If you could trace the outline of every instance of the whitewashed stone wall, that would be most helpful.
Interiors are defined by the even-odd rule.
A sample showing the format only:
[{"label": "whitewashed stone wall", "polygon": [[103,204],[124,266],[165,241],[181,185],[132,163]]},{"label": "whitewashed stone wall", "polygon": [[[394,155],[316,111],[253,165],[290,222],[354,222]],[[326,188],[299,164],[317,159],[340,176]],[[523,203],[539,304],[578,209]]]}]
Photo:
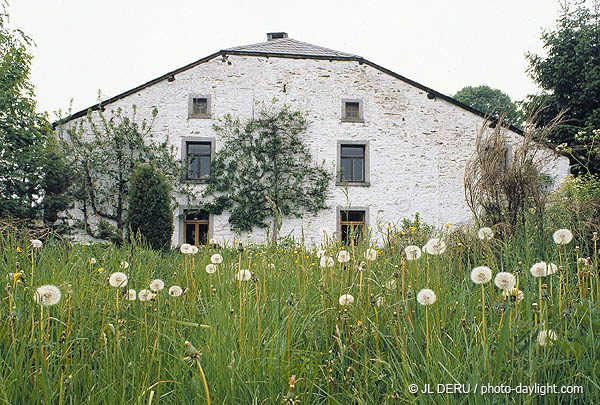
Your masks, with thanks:
[{"label": "whitewashed stone wall", "polygon": [[[299,238],[303,229],[307,244],[320,243],[322,226],[334,233],[337,228],[336,207],[368,207],[367,217],[372,232],[389,223],[397,223],[403,218],[412,218],[418,211],[425,222],[437,225],[466,223],[472,219],[465,202],[463,180],[466,161],[473,155],[476,135],[483,122],[481,117],[439,98],[429,99],[426,92],[370,66],[353,61],[337,61],[228,55],[226,62],[220,56],[176,75],[174,82],[162,81],[107,106],[107,112],[117,107],[130,110],[133,103],[137,106],[139,119],[150,116],[153,107],[158,107],[159,113],[154,125],[154,133],[179,149],[183,137],[217,137],[212,127],[215,120],[229,113],[244,120],[251,118],[259,102],[270,103],[273,98],[304,112],[310,124],[304,138],[317,162],[325,161],[332,173],[336,172],[337,140],[368,140],[370,144],[370,187],[348,187],[347,198],[342,187],[332,182],[327,203],[330,208],[313,217],[284,219],[281,235],[292,234]],[[228,215],[214,216],[211,236],[221,242],[231,242],[235,239],[261,241],[267,236],[264,230],[257,230],[250,235],[237,236],[229,230]],[[211,119],[188,119],[188,94],[211,95]],[[364,108],[364,123],[341,122],[342,99],[362,99]],[[548,151],[548,173],[559,181],[568,174],[568,159]],[[182,244],[180,222],[176,219],[173,245]],[[512,142],[518,143],[520,136],[511,132]],[[217,152],[223,143],[217,138]]]}]

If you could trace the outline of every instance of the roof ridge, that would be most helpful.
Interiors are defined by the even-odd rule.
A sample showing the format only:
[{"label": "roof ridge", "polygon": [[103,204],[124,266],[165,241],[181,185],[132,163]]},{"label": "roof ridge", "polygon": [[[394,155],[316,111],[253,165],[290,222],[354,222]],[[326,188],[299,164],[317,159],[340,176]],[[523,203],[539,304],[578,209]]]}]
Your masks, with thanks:
[{"label": "roof ridge", "polygon": [[222,52],[247,52],[271,54],[284,54],[310,56],[332,57],[357,58],[361,58],[360,56],[317,45],[315,45],[288,37],[288,38],[273,39],[268,41],[223,49]]}]

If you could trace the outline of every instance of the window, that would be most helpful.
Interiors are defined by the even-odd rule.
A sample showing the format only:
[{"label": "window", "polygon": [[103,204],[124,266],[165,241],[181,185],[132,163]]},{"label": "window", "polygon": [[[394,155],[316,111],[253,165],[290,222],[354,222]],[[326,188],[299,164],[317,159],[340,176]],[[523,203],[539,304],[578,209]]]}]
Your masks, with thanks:
[{"label": "window", "polygon": [[209,218],[210,216],[208,212],[203,210],[186,210],[185,212],[184,225],[184,243],[198,246],[202,245],[206,245],[209,239]]},{"label": "window", "polygon": [[342,243],[348,243],[352,240],[356,241],[364,238],[365,224],[365,210],[340,210],[339,214],[340,216],[340,239]]},{"label": "window", "polygon": [[194,98],[192,99],[193,109],[193,115],[206,115],[208,114],[207,107],[207,99],[205,98]]},{"label": "window", "polygon": [[341,118],[342,122],[364,122],[363,111],[363,104],[362,100],[358,99],[342,99],[342,105]]},{"label": "window", "polygon": [[196,180],[207,177],[210,173],[211,151],[211,145],[207,142],[190,142],[186,144],[187,149],[186,153],[187,157],[188,167],[187,178]]},{"label": "window", "polygon": [[211,112],[211,100],[210,96],[206,95],[198,95],[194,94],[188,96],[188,117],[193,119],[198,118],[210,118]]},{"label": "window", "polygon": [[338,176],[336,179],[336,185],[345,186],[345,185],[354,186],[369,186],[370,182],[369,167],[370,163],[369,158],[369,141],[340,141],[337,142],[337,168]]},{"label": "window", "polygon": [[211,161],[214,156],[215,148],[215,138],[186,137],[182,139],[181,152],[182,150],[182,161],[184,165],[182,176],[183,179],[202,183],[207,181],[210,173],[211,165]]},{"label": "window", "polygon": [[365,149],[364,145],[341,145],[341,167],[340,180],[350,182],[364,182],[364,161]]},{"label": "window", "polygon": [[347,102],[345,105],[345,118],[349,120],[357,120],[359,117],[359,103],[351,102]]}]

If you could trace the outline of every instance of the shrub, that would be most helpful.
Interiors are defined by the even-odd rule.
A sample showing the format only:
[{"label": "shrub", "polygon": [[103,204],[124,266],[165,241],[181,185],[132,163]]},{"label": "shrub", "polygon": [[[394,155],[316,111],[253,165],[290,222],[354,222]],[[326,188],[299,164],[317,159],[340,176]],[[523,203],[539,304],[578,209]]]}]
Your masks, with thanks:
[{"label": "shrub", "polygon": [[170,194],[171,188],[164,175],[149,165],[144,164],[139,166],[132,176],[128,205],[127,221],[132,236],[140,235],[154,249],[164,249],[169,248],[173,231],[173,213],[170,204]]}]

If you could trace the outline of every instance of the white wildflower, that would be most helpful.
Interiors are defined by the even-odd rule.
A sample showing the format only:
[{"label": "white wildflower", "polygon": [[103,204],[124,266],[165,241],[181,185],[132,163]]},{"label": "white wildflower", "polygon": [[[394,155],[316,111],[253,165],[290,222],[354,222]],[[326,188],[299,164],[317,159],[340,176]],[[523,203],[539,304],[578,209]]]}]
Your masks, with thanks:
[{"label": "white wildflower", "polygon": [[445,252],[446,246],[445,242],[438,238],[431,238],[426,244],[423,249],[425,252],[431,255],[437,255],[442,254]]},{"label": "white wildflower", "polygon": [[250,279],[252,275],[250,271],[246,269],[242,269],[235,276],[237,280],[246,281],[250,280]]},{"label": "white wildflower", "polygon": [[364,256],[367,261],[372,261],[376,260],[377,256],[377,252],[375,249],[371,248],[370,248],[366,250]]},{"label": "white wildflower", "polygon": [[136,299],[136,290],[132,289],[129,289],[127,292],[126,298],[124,299],[131,301],[135,301]]},{"label": "white wildflower", "polygon": [[123,287],[127,285],[128,281],[128,279],[127,275],[121,272],[115,272],[110,275],[109,280],[109,284],[113,287]]},{"label": "white wildflower", "polygon": [[337,258],[338,262],[343,263],[349,262],[351,258],[349,253],[347,251],[343,250],[341,250],[338,254]]},{"label": "white wildflower", "polygon": [[320,266],[323,267],[332,267],[336,264],[335,263],[334,259],[328,256],[322,256],[320,260]]},{"label": "white wildflower", "polygon": [[193,245],[191,245],[190,252],[190,254],[194,255],[198,253],[199,250],[197,246]]},{"label": "white wildflower", "polygon": [[484,284],[490,281],[492,276],[492,272],[490,268],[486,266],[478,266],[473,269],[470,276],[473,282],[477,284]]},{"label": "white wildflower", "polygon": [[191,246],[193,246],[187,243],[185,243],[181,245],[180,248],[181,253],[186,254],[190,254],[191,252]]},{"label": "white wildflower", "polygon": [[503,296],[508,299],[512,299],[512,297],[516,297],[514,299],[518,304],[524,297],[524,292],[516,288],[511,288],[513,289],[503,290]]},{"label": "white wildflower", "polygon": [[139,291],[138,296],[138,300],[143,302],[151,300],[151,299],[153,295],[151,291],[147,289],[143,289]]},{"label": "white wildflower", "polygon": [[43,243],[39,240],[37,239],[32,239],[30,242],[32,246],[32,247],[37,249],[42,247]]},{"label": "white wildflower", "polygon": [[421,249],[417,246],[413,245],[408,245],[404,250],[408,260],[417,260],[421,257],[422,253]]},{"label": "white wildflower", "polygon": [[93,257],[89,259],[89,263],[92,265],[97,263],[96,259]]},{"label": "white wildflower", "polygon": [[149,285],[151,290],[155,292],[157,292],[163,289],[165,285],[163,281],[160,279],[155,279],[151,281]]},{"label": "white wildflower", "polygon": [[537,341],[540,346],[544,346],[553,342],[551,341],[556,341],[557,339],[557,335],[553,330],[549,330],[542,329],[539,333],[537,339]]},{"label": "white wildflower", "polygon": [[500,272],[495,276],[494,281],[495,285],[499,288],[503,290],[509,290],[513,289],[516,283],[516,279],[514,275],[512,273],[506,272]]},{"label": "white wildflower", "polygon": [[483,227],[479,229],[478,234],[478,238],[481,240],[490,240],[494,237],[494,233],[492,229],[488,227]]},{"label": "white wildflower", "polygon": [[423,289],[418,292],[416,299],[417,298],[418,303],[425,306],[433,304],[436,300],[436,295],[434,291],[430,289]]},{"label": "white wildflower", "polygon": [[223,258],[220,254],[216,253],[218,254],[213,254],[211,257],[211,263],[216,264],[220,264],[223,262]]},{"label": "white wildflower", "polygon": [[571,242],[573,238],[573,235],[571,231],[567,229],[560,229],[556,231],[555,231],[553,235],[553,239],[556,244],[560,244],[565,245]]},{"label": "white wildflower", "polygon": [[36,289],[33,296],[33,299],[37,305],[38,304],[45,306],[51,306],[56,304],[60,301],[61,297],[61,293],[58,287],[51,285],[42,285]]},{"label": "white wildflower", "polygon": [[535,277],[544,277],[549,275],[554,274],[558,271],[558,266],[553,263],[547,263],[543,261],[536,263],[532,265],[530,269],[530,273]]},{"label": "white wildflower", "polygon": [[181,287],[177,285],[174,285],[170,287],[168,291],[169,295],[174,297],[178,297],[182,295],[183,291]]},{"label": "white wildflower", "polygon": [[205,269],[208,274],[212,274],[216,272],[217,268],[218,267],[214,264],[211,263],[206,265]]},{"label": "white wildflower", "polygon": [[120,264],[120,268],[125,269],[127,269],[129,267],[129,263],[126,261],[121,261]]},{"label": "white wildflower", "polygon": [[344,306],[350,305],[354,303],[354,297],[350,294],[344,294],[340,296],[338,301],[339,303],[339,305]]}]

